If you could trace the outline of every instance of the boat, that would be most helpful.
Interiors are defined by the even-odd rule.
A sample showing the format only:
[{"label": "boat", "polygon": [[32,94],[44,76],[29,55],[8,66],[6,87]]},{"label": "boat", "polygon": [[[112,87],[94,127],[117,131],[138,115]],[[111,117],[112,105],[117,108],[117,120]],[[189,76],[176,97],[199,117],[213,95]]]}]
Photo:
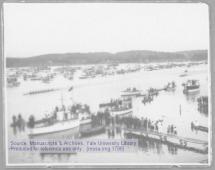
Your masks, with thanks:
[{"label": "boat", "polygon": [[178,75],[181,77],[185,77],[188,76],[187,72],[188,74],[188,70],[185,70],[182,74]]},{"label": "boat", "polygon": [[92,120],[90,114],[86,112],[82,113],[79,113],[80,125],[89,124],[93,121]]},{"label": "boat", "polygon": [[42,77],[42,82],[45,83],[49,83],[50,82],[50,78],[48,76],[43,78]]},{"label": "boat", "polygon": [[16,81],[18,82],[15,82],[7,83],[7,87],[11,88],[14,87],[18,87],[20,84],[20,82]]},{"label": "boat", "polygon": [[119,99],[113,100],[112,98],[111,102],[107,103],[100,104],[99,107],[102,112],[107,111],[111,114],[110,115],[114,117],[118,115],[119,116],[125,116],[131,114],[132,114],[132,101],[129,97],[128,99]]},{"label": "boat", "polygon": [[74,87],[72,85],[68,90],[68,91],[72,91]]},{"label": "boat", "polygon": [[198,122],[191,122],[191,129],[193,130],[197,130],[205,132],[208,132],[208,127],[203,126],[198,124]]},{"label": "boat", "polygon": [[173,81],[174,82],[169,82],[164,88],[165,91],[168,91],[175,90],[176,86],[175,82]]},{"label": "boat", "polygon": [[124,97],[136,97],[140,95],[141,95],[141,91],[136,89],[137,88],[127,88],[126,90],[122,91],[122,92],[121,96]]},{"label": "boat", "polygon": [[188,75],[185,73],[178,76],[182,77],[186,77]]},{"label": "boat", "polygon": [[79,126],[84,124],[91,123],[90,113],[88,109],[89,109],[87,105],[82,105],[84,106],[77,104],[78,105],[73,105],[70,107],[66,108],[64,104],[63,103],[63,97],[62,100],[62,106],[61,108],[55,107],[55,110],[50,114],[46,114],[44,118],[40,120],[35,120],[33,115],[29,117],[29,120],[27,124],[29,128],[29,134],[28,132],[29,137],[33,137],[34,136],[50,134],[58,132],[62,132],[73,129],[77,127],[81,127]]},{"label": "boat", "polygon": [[29,137],[35,136],[48,134],[64,131],[72,129],[79,126],[80,122],[79,119],[75,118],[77,119],[63,120],[65,121],[58,121],[52,124],[52,125],[37,127],[29,130],[31,131],[28,133]]},{"label": "boat", "polygon": [[78,78],[82,79],[86,79],[90,77],[86,76],[81,76]]},{"label": "boat", "polygon": [[[46,118],[42,119],[43,121],[40,121],[41,122],[36,124],[34,123],[39,121],[36,121],[35,121],[33,117],[29,118],[28,126],[29,128],[28,136],[31,137],[42,135],[50,134],[54,133],[59,132],[70,130],[74,128],[79,127],[80,123],[80,120],[78,115],[74,114],[68,110],[67,111],[65,107],[63,104],[61,109],[56,108],[52,114],[50,115],[46,115]],[[43,120],[47,120],[45,121]]]},{"label": "boat", "polygon": [[40,77],[33,77],[29,80],[34,81],[38,81],[43,79]]},{"label": "boat", "polygon": [[184,93],[195,92],[200,90],[200,84],[198,80],[188,80],[186,83],[182,84],[184,87],[183,93],[184,91]]},{"label": "boat", "polygon": [[17,87],[21,84],[20,83],[17,79],[16,77],[8,77],[7,80],[7,87],[11,88],[13,87]]},{"label": "boat", "polygon": [[132,114],[133,111],[132,108],[121,108],[119,109],[111,109],[110,111],[110,115],[114,117],[117,116],[121,117],[126,116]]},{"label": "boat", "polygon": [[53,89],[55,88],[51,89],[46,89],[34,91],[29,91],[31,92],[24,93],[24,95],[31,95],[38,94],[51,92],[60,90],[58,89]]}]

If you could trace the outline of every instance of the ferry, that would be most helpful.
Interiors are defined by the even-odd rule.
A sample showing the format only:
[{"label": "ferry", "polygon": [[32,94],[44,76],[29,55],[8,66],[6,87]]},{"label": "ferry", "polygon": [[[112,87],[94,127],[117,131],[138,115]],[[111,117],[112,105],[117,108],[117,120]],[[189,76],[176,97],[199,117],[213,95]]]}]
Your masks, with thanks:
[{"label": "ferry", "polygon": [[186,93],[192,92],[196,92],[200,90],[200,84],[198,80],[188,80],[186,83],[182,84],[184,87],[184,88],[183,92]]}]

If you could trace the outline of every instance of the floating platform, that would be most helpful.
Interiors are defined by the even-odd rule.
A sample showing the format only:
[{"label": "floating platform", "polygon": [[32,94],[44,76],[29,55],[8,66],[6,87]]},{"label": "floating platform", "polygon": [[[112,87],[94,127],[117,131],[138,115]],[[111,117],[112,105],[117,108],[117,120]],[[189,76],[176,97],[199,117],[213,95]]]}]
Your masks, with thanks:
[{"label": "floating platform", "polygon": [[192,151],[199,152],[197,153],[207,154],[208,152],[208,142],[206,141],[195,139],[190,138],[180,137],[176,135],[162,133],[154,131],[147,131],[143,129],[129,129],[125,128],[124,131],[124,135],[129,135],[139,137],[143,137],[149,139],[155,140],[163,143],[164,144],[170,144],[180,148]]}]

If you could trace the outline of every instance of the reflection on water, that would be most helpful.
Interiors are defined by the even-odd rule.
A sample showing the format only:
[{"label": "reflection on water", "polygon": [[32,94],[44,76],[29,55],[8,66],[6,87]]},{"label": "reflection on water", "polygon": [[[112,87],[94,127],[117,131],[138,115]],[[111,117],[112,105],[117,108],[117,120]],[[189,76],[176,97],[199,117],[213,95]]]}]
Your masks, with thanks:
[{"label": "reflection on water", "polygon": [[[176,68],[151,71],[142,71],[121,75],[106,77],[102,77],[91,79],[80,79],[68,80],[59,75],[49,84],[30,81],[22,81],[20,86],[15,88],[7,89],[7,121],[9,126],[12,122],[11,117],[22,113],[23,119],[27,120],[32,113],[38,120],[42,117],[56,106],[61,104],[61,94],[63,94],[65,104],[70,105],[74,103],[79,103],[88,104],[93,113],[97,112],[99,104],[110,101],[111,98],[119,98],[122,90],[131,87],[135,87],[140,90],[145,91],[151,87],[156,88],[161,88],[169,82],[176,81],[176,89],[174,90],[160,92],[157,97],[155,97],[151,103],[142,103],[143,98],[135,98],[133,101],[133,116],[140,118],[148,118],[154,121],[160,119],[164,121],[161,131],[166,133],[168,125],[173,124],[176,126],[178,135],[195,139],[208,140],[208,134],[200,131],[192,131],[190,125],[192,121],[198,120],[199,124],[208,127],[208,117],[204,114],[200,114],[198,108],[197,97],[208,94],[207,69],[207,65],[194,66],[189,68],[187,77],[182,77],[178,76],[184,71],[184,68]],[[17,163],[21,162],[26,163],[46,163],[56,161],[56,162],[87,163],[95,163],[99,161],[101,163],[110,163],[119,162],[118,157],[121,157],[120,162],[132,163],[197,163],[207,159],[207,155],[184,150],[171,145],[163,145],[160,141],[149,140],[142,137],[139,141],[139,148],[138,152],[130,153],[101,153],[97,154],[87,153],[58,154],[18,153],[9,153],[9,163]],[[80,138],[80,128],[76,128],[68,131],[36,137],[41,139]],[[122,130],[118,127],[113,129],[107,129],[98,134],[86,137],[89,138],[100,138],[104,139],[113,138],[117,139],[124,138]],[[198,79],[200,82],[200,91],[189,95],[183,93],[183,88],[181,84],[189,79]],[[16,128],[8,128],[8,138],[11,139],[23,138],[24,139],[28,138],[26,131]],[[40,88],[61,88],[61,90],[53,92],[35,95],[24,96],[23,94],[31,90]],[[63,87],[74,86],[74,90],[69,92]]]},{"label": "reflection on water", "polygon": [[186,98],[188,102],[196,102],[196,100],[198,97],[200,93],[200,91],[196,91],[188,94],[185,94]]}]

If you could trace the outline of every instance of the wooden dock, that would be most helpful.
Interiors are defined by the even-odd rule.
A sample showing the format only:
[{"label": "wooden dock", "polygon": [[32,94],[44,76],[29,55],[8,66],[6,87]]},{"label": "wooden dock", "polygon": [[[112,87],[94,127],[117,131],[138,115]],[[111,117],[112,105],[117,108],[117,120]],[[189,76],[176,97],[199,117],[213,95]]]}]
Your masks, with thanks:
[{"label": "wooden dock", "polygon": [[149,139],[159,141],[165,144],[170,144],[180,148],[185,149],[192,151],[195,151],[200,153],[207,154],[208,152],[208,142],[203,140],[196,139],[184,137],[176,136],[178,135],[169,134],[153,131],[147,131],[144,129],[131,129],[125,128],[124,130],[124,134],[127,135],[132,135]]}]

